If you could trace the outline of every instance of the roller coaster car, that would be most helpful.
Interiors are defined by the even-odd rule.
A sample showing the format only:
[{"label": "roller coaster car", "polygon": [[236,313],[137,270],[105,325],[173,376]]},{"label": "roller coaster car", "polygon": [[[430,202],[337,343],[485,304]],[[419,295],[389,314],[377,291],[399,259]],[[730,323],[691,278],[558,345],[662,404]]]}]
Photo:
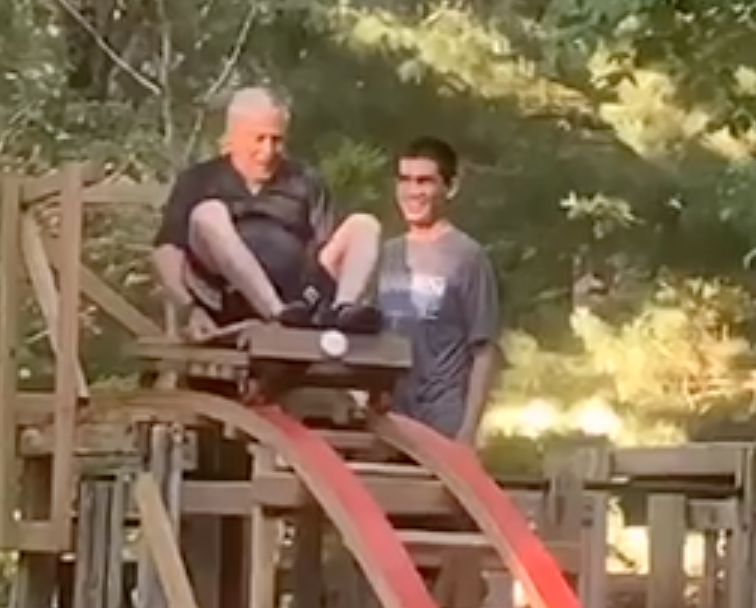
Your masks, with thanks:
[{"label": "roller coaster car", "polygon": [[399,376],[412,366],[409,342],[394,334],[384,332],[373,335],[349,335],[332,330],[291,329],[256,321],[248,322],[221,329],[213,338],[202,343],[191,343],[175,338],[143,338],[134,345],[134,354],[150,366],[153,374],[170,370],[184,376],[188,387],[200,387],[220,381],[237,388],[237,395],[248,402],[275,400],[284,392],[299,388],[323,388],[367,391],[373,406],[380,407],[392,390]]}]

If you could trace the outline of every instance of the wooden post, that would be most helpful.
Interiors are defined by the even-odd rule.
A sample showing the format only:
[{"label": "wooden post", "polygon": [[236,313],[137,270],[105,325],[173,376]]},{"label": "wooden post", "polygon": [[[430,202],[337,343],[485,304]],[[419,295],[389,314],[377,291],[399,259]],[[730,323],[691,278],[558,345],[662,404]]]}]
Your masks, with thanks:
[{"label": "wooden post", "polygon": [[703,534],[704,538],[703,559],[703,569],[699,595],[699,608],[717,608],[721,594],[718,591],[718,577],[720,566],[720,561],[718,553],[718,548],[719,532],[712,530],[705,530]]},{"label": "wooden post", "polygon": [[14,549],[13,514],[16,503],[16,443],[15,412],[17,388],[17,357],[20,303],[18,298],[20,257],[19,241],[20,221],[20,179],[7,175],[2,179],[2,223],[0,227],[0,432],[0,479],[2,483],[0,510],[0,549]]},{"label": "wooden post", "polygon": [[[57,554],[23,552],[19,555],[18,568],[14,591],[15,601],[13,605],[19,608],[48,608],[52,605],[56,591],[60,567]],[[23,473],[23,482],[21,486],[21,504],[23,517],[30,519],[47,518],[49,514],[51,482],[51,459],[47,457],[24,458],[22,469]]]},{"label": "wooden post", "polygon": [[684,565],[684,548],[687,529],[685,496],[670,494],[660,494],[649,497],[649,521],[648,532],[650,547],[647,608],[682,608],[685,604],[685,587],[686,579]]},{"label": "wooden post", "polygon": [[79,310],[80,281],[79,262],[82,245],[83,203],[83,185],[82,166],[72,163],[64,168],[62,176],[63,181],[61,193],[61,228],[60,247],[56,254],[61,260],[59,279],[60,287],[60,298],[58,304],[58,342],[59,346],[55,369],[55,408],[53,464],[52,521],[57,548],[62,551],[70,549],[72,525],[71,514],[74,470],[74,446],[78,391],[77,381],[79,340]]},{"label": "wooden post", "polygon": [[295,528],[295,540],[292,570],[294,608],[318,608],[323,604],[324,592],[322,555],[323,547],[324,515],[316,504],[304,506],[296,515],[294,524]]},{"label": "wooden post", "polygon": [[753,606],[756,599],[756,471],[756,448],[752,445],[742,454],[743,462],[741,469],[743,492],[742,516],[747,556],[746,569],[744,583],[744,592],[745,598],[744,605]]},{"label": "wooden post", "polygon": [[[198,603],[204,608],[217,608],[221,607],[222,543],[222,534],[221,517],[214,514],[187,514],[181,520],[181,547]],[[220,434],[217,429],[208,426],[198,430],[197,437],[197,466],[190,475],[195,479],[212,479],[218,477]]]},{"label": "wooden post", "polygon": [[727,539],[726,552],[726,608],[750,608],[754,599],[754,577],[756,573],[754,569],[754,538],[756,526],[754,522],[756,511],[756,464],[754,460],[754,449],[750,448],[744,451],[740,468],[737,477],[743,491],[738,507],[738,518],[735,529],[730,532]]},{"label": "wooden post", "polygon": [[[149,426],[149,452],[148,459],[151,478],[156,481],[175,536],[178,539],[180,507],[179,503],[183,464],[182,435],[179,431],[164,424],[157,424]],[[143,555],[139,562],[138,605],[143,607],[156,608],[164,607],[166,601],[162,587],[158,583],[152,560],[149,556]]]},{"label": "wooden post", "polygon": [[78,517],[73,608],[122,608],[124,596],[123,552],[125,541],[127,475],[125,471],[117,471],[113,474],[84,474],[79,486]]},{"label": "wooden post", "polygon": [[[40,227],[30,211],[26,211],[21,218],[21,244],[25,265],[34,290],[39,308],[46,323],[50,342],[53,354],[58,355],[60,334],[58,330],[59,326],[58,314],[59,306],[59,293],[55,283],[54,275],[42,240]],[[86,380],[81,366],[77,362],[77,384],[79,397],[85,398],[89,396]]]},{"label": "wooden post", "polygon": [[[274,608],[276,604],[276,591],[275,586],[278,551],[278,523],[276,519],[267,514],[262,507],[255,506],[252,512],[251,521],[249,591],[249,608]],[[255,447],[253,458],[253,475],[269,471],[274,467],[275,455],[271,449],[261,445]]]},{"label": "wooden post", "polygon": [[[610,493],[605,491],[591,492],[589,524],[583,526],[581,537],[581,561],[579,569],[580,575],[578,585],[580,598],[585,608],[606,608],[608,599],[607,585],[608,519]],[[611,454],[608,444],[580,449],[580,472],[582,480],[608,481],[611,477]]]}]

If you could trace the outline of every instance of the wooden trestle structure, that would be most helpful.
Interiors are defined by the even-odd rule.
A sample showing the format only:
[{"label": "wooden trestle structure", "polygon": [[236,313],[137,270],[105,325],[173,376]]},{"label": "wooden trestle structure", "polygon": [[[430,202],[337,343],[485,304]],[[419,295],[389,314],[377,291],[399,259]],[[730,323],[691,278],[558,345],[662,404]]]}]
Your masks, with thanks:
[{"label": "wooden trestle structure", "polygon": [[[397,376],[411,365],[408,345],[396,336],[345,336],[349,347],[342,357],[326,356],[318,332],[252,325],[249,351],[182,344],[168,322],[158,322],[141,312],[81,262],[84,206],[163,204],[167,187],[103,180],[98,166],[72,163],[44,177],[3,176],[0,254],[0,546],[19,555],[13,607],[138,608],[274,608],[289,596],[298,608],[351,607],[375,602],[388,608],[470,607],[479,571],[500,571],[519,582],[533,608],[605,607],[606,495],[585,494],[588,483],[610,483],[613,472],[655,470],[644,457],[601,454],[564,459],[551,471],[544,487],[506,493],[486,475],[473,453],[406,419],[357,406],[347,388],[377,395],[390,390]],[[94,303],[134,336],[132,356],[143,364],[143,387],[137,390],[102,393],[90,390],[80,356],[80,300]],[[48,327],[55,363],[55,385],[52,394],[18,391],[20,292],[26,278]],[[692,506],[667,497],[653,503],[651,525],[677,533],[675,543],[663,542],[654,555],[662,576],[649,587],[650,608],[668,608],[669,598],[682,592],[678,555],[680,510]],[[744,608],[753,596],[749,577],[754,556],[752,533],[728,519],[736,547],[729,571],[728,608]],[[236,399],[236,385],[254,378],[263,405],[247,408]],[[56,235],[46,232],[34,214],[40,205],[56,205]],[[431,594],[422,573],[445,565],[457,576],[440,579]],[[738,471],[751,471],[749,449],[715,462],[738,463]],[[721,568],[712,567],[710,580],[720,580]],[[749,475],[738,474],[744,488]]]},{"label": "wooden trestle structure", "polygon": [[[288,588],[297,606],[352,605],[370,597],[389,608],[436,606],[413,560],[425,554],[426,567],[439,559],[438,549],[488,552],[488,559],[511,569],[522,581],[535,606],[577,606],[577,600],[551,557],[507,498],[483,472],[474,454],[405,419],[357,407],[345,388],[377,395],[390,392],[397,375],[411,366],[408,344],[395,335],[347,336],[348,352],[339,358],[326,356],[318,332],[252,325],[249,351],[183,344],[171,329],[145,315],[82,263],[84,210],[88,205],[162,204],[166,186],[102,181],[98,166],[76,163],[40,178],[6,175],[2,181],[0,373],[0,432],[2,436],[0,545],[19,554],[15,604],[20,607],[116,608],[125,605],[178,608],[229,606],[273,607]],[[107,394],[91,392],[80,357],[80,302],[93,302],[135,336],[132,354],[144,363],[143,389]],[[55,359],[55,385],[52,395],[17,391],[21,279],[28,278],[46,322]],[[354,572],[351,595],[322,576],[324,530],[335,529]],[[441,520],[448,529],[465,511],[485,534],[393,529],[397,516]],[[256,388],[264,404],[250,409],[234,399],[240,379]],[[57,207],[57,235],[48,234],[34,215],[41,204]],[[295,529],[294,548],[283,551],[282,529]],[[386,449],[407,455],[403,461],[385,462]],[[130,555],[135,533],[142,551]]]}]

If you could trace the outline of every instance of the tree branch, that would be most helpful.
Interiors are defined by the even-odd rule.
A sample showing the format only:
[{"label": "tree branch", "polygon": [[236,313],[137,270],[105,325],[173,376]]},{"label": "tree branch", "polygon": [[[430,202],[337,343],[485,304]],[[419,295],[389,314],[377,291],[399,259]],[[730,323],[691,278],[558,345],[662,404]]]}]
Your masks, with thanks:
[{"label": "tree branch", "polygon": [[232,74],[237,64],[244,46],[247,40],[258,9],[257,4],[252,4],[249,9],[241,26],[234,44],[228,56],[221,72],[203,97],[203,102],[206,106],[228,81]]},{"label": "tree branch", "polygon": [[235,41],[221,71],[204,95],[185,149],[184,160],[190,156],[202,131],[207,114],[209,105],[211,101],[228,81],[237,65],[243,49],[248,37],[258,10],[258,4],[252,3],[242,23]]},{"label": "tree branch", "polygon": [[159,21],[160,43],[161,51],[158,72],[162,89],[161,104],[161,112],[163,124],[163,140],[169,154],[171,164],[175,164],[179,160],[175,156],[175,123],[173,111],[173,98],[170,80],[171,67],[173,59],[173,50],[171,24],[166,9],[165,0],[157,0],[157,12]]},{"label": "tree branch", "polygon": [[155,95],[159,95],[161,91],[160,87],[150,79],[141,73],[121,57],[117,52],[75,7],[67,0],[53,0],[62,8],[89,34],[100,49],[121,69],[132,77],[137,82],[146,89]]}]

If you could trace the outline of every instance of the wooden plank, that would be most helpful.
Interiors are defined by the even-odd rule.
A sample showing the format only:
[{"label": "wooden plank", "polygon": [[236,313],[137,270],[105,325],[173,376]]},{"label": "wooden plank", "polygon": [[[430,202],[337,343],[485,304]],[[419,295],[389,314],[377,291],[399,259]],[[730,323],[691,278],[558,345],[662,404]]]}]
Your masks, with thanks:
[{"label": "wooden plank", "polygon": [[[292,473],[269,473],[257,475],[253,482],[227,482],[185,481],[182,487],[182,507],[185,513],[197,515],[215,513],[225,516],[248,516],[256,503],[268,508],[289,510],[303,507],[312,499],[304,484]],[[458,507],[438,481],[413,481],[411,485],[396,480],[376,478],[362,478],[364,485],[385,511],[391,514],[418,515],[450,514],[458,511]],[[538,497],[524,499],[529,503],[538,503]]]},{"label": "wooden plank", "polygon": [[529,524],[505,492],[486,474],[474,453],[467,447],[446,438],[421,423],[393,414],[373,418],[372,428],[381,439],[408,455],[431,471],[449,488],[494,547],[503,563],[520,581],[530,604],[535,608],[580,608],[580,603],[560,571],[558,565],[534,533]]},{"label": "wooden plank", "polygon": [[[59,195],[63,189],[65,180],[64,171],[59,170],[56,170],[46,175],[25,178],[21,184],[21,194],[22,202],[24,207],[51,199]],[[89,161],[85,162],[75,163],[82,176],[83,183],[87,184],[99,180],[103,174],[103,170],[102,165]]]},{"label": "wooden plank", "polygon": [[137,205],[155,207],[161,207],[165,202],[169,194],[170,186],[157,183],[136,183],[123,180],[88,186],[84,192],[84,200],[86,205]]},{"label": "wooden plank", "polygon": [[[75,452],[77,456],[93,456],[97,455],[108,456],[124,456],[137,455],[140,448],[138,438],[133,428],[129,425],[118,422],[98,422],[90,423],[84,421],[76,425],[75,434]],[[19,444],[19,454],[24,457],[48,455],[52,453],[53,443],[53,427],[49,426],[42,428],[29,428],[21,430]]]},{"label": "wooden plank", "polygon": [[[134,336],[162,336],[164,332],[157,323],[145,315],[81,262],[80,267],[80,281],[83,294]],[[61,264],[61,242],[48,236],[43,241],[47,256],[56,272],[60,272]]]},{"label": "wooden plank", "polygon": [[178,546],[170,517],[163,503],[159,487],[152,475],[143,472],[137,479],[135,486],[135,499],[140,515],[143,537],[157,571],[170,608],[198,608]]},{"label": "wooden plank", "polygon": [[[129,399],[129,394],[122,391],[96,391],[91,394],[88,406],[77,410],[77,419],[78,423],[97,422],[111,423],[119,422],[125,425],[134,424],[144,421],[173,422],[188,426],[206,425],[207,421],[201,422],[197,416],[189,415],[180,411],[153,410],[149,408],[123,407],[123,401]],[[41,428],[54,423],[54,393],[24,391],[17,393],[15,413],[17,426],[37,426]]]},{"label": "wooden plank", "polygon": [[[204,363],[214,361],[224,365],[246,367],[250,359],[309,364],[326,362],[330,359],[322,350],[320,343],[323,332],[314,330],[290,329],[263,323],[254,322],[249,324],[251,335],[251,348],[247,351],[191,345],[168,338],[144,338],[137,343],[134,352],[145,359],[164,359],[178,361]],[[347,336],[348,346],[345,355],[337,359],[345,365],[356,367],[380,367],[389,370],[407,370],[411,365],[411,353],[408,341],[390,333],[385,332],[377,335],[361,335]]]},{"label": "wooden plank", "polygon": [[405,481],[432,478],[432,473],[416,465],[411,464],[389,463],[359,462],[349,462],[348,465],[355,473],[362,475],[367,475],[397,477],[405,478]]},{"label": "wooden plank", "polygon": [[71,541],[71,508],[73,496],[74,436],[77,408],[78,404],[76,378],[79,343],[79,296],[80,290],[79,257],[81,252],[83,215],[81,192],[84,178],[81,165],[71,164],[64,168],[61,196],[61,243],[67,247],[60,252],[61,262],[59,277],[60,293],[58,316],[59,348],[55,369],[55,429],[52,502],[52,518],[61,550],[69,550]]},{"label": "wooden plank", "polygon": [[611,455],[611,468],[613,476],[626,477],[642,476],[651,477],[720,476],[727,475],[740,476],[743,452],[753,447],[751,443],[730,442],[718,444],[691,444],[673,447],[657,447],[623,448],[614,450]]},{"label": "wooden plank", "polygon": [[56,531],[51,521],[39,521],[23,520],[16,523],[16,530],[15,549],[20,552],[43,553],[52,553],[57,552],[57,538]]},{"label": "wooden plank", "polygon": [[[59,305],[59,294],[50,265],[50,259],[42,241],[40,227],[31,212],[25,212],[21,219],[21,242],[24,259],[30,280],[34,290],[39,307],[47,327],[50,344],[54,355],[58,355],[60,351],[59,339],[60,335],[58,331],[59,323],[58,315]],[[90,395],[82,366],[77,356],[76,378],[78,389],[78,396],[83,399]]]},{"label": "wooden plank", "polygon": [[19,237],[20,227],[20,182],[15,176],[5,175],[2,180],[2,201],[0,233],[0,437],[0,480],[4,480],[0,503],[0,549],[14,549],[13,531],[14,527],[13,512],[15,508],[15,486],[12,482],[16,477],[16,457],[15,404],[18,372],[17,365],[19,330],[19,279],[18,272],[21,265]]},{"label": "wooden plank", "polygon": [[[479,550],[483,555],[483,566],[486,571],[497,571],[502,569],[502,562],[484,535],[477,533],[459,533],[439,532],[420,530],[399,530],[398,534],[401,540],[407,544],[414,559],[423,567],[440,567],[443,562],[443,551],[453,549],[472,549]],[[578,573],[581,550],[578,543],[550,541],[545,544],[564,572]]]},{"label": "wooden plank", "polygon": [[338,450],[367,452],[373,449],[380,443],[375,436],[371,433],[360,431],[328,430],[317,430],[318,434],[330,444]]},{"label": "wooden plank", "polygon": [[[183,482],[181,503],[184,512],[197,515],[215,513],[225,516],[246,516],[256,503],[272,509],[296,509],[306,504],[310,498],[306,487],[292,473],[279,471],[256,476],[253,482],[187,481]],[[395,515],[422,515],[435,516],[455,513],[459,511],[458,505],[440,481],[433,479],[413,479],[409,484],[405,480],[361,475],[362,482],[386,512]],[[738,503],[733,498],[725,501],[697,500],[688,501],[687,514],[690,529],[694,531],[721,530],[734,530],[740,525]],[[536,521],[543,508],[543,495],[536,491],[509,491],[510,497],[518,510],[531,520]],[[588,495],[583,497],[584,520],[592,520],[594,496]]]}]

